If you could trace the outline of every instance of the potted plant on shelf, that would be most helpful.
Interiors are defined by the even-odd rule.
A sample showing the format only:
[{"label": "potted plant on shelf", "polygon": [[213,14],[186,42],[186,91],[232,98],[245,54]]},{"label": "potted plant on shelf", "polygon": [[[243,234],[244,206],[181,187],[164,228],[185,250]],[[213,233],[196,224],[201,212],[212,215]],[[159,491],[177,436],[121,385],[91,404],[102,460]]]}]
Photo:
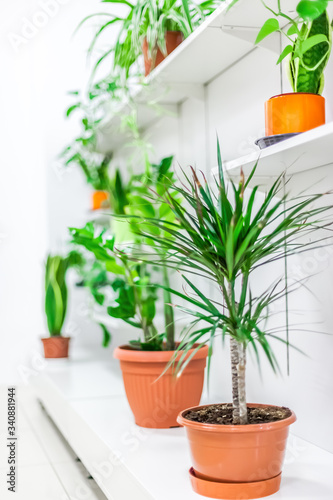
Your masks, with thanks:
[{"label": "potted plant on shelf", "polygon": [[66,282],[66,273],[69,268],[78,264],[80,260],[80,256],[75,252],[71,252],[68,256],[64,258],[60,256],[53,256],[49,255],[46,262],[45,275],[45,310],[50,337],[46,338],[42,338],[44,349],[45,358],[67,358],[68,354],[70,338],[62,335],[62,329],[66,315],[67,309],[68,292]]},{"label": "potted plant on shelf", "polygon": [[190,0],[155,0],[151,1],[145,0],[140,0],[134,4],[126,0],[103,0],[129,8],[128,14],[122,17],[106,13],[89,15],[81,22],[80,26],[88,20],[96,16],[106,16],[106,22],[99,28],[94,36],[89,49],[89,54],[93,49],[97,40],[107,27],[111,27],[116,23],[120,23],[120,31],[115,46],[108,49],[98,60],[94,68],[93,74],[97,68],[109,55],[114,54],[114,68],[123,70],[127,78],[132,67],[142,53],[144,57],[144,63],[146,76],[172,52],[205,18],[213,12],[219,3],[215,0],[204,1],[198,4]]},{"label": "potted plant on shelf", "polygon": [[[187,354],[196,345],[208,344],[210,359],[214,337],[229,337],[232,379],[232,402],[184,409],[178,417],[178,422],[186,428],[191,448],[193,467],[190,472],[192,485],[196,492],[214,498],[258,498],[279,491],[282,466],[289,427],[297,418],[289,408],[258,404],[246,404],[246,358],[248,349],[252,349],[259,363],[260,349],[275,372],[278,364],[271,345],[272,339],[287,342],[278,336],[275,329],[269,330],[266,321],[269,317],[269,306],[288,296],[284,279],[276,281],[255,295],[251,287],[257,269],[270,263],[313,248],[324,239],[315,236],[318,229],[329,229],[332,223],[323,216],[332,206],[323,206],[322,194],[292,198],[283,194],[283,175],[277,179],[264,197],[258,194],[258,186],[254,186],[250,193],[249,184],[255,172],[254,168],[246,182],[242,173],[238,185],[228,185],[224,177],[221,158],[218,150],[219,170],[215,188],[210,187],[204,177],[200,180],[192,168],[192,180],[188,176],[182,187],[171,186],[162,198],[174,213],[175,222],[144,218],[144,228],[151,226],[152,230],[142,229],[142,238],[153,241],[160,249],[156,263],[190,273],[191,277],[183,275],[191,293],[168,290],[190,303],[190,308],[178,307],[194,317],[178,347],[171,366],[182,353],[182,360],[176,364],[180,374]],[[203,293],[200,283],[206,277],[220,290],[220,298],[213,300]],[[185,198],[186,206],[182,206],[175,197],[174,192]],[[199,284],[194,284],[195,274],[200,276]],[[160,259],[161,251],[166,253],[164,263]],[[318,201],[322,206],[312,207]],[[304,235],[310,243],[304,243]],[[256,281],[257,290],[261,282]]]},{"label": "potted plant on shelf", "polygon": [[204,370],[206,362],[207,349],[200,350],[191,362],[181,378],[175,381],[171,367],[164,376],[160,378],[175,350],[168,350],[165,341],[169,327],[169,315],[165,314],[165,331],[159,332],[155,326],[156,304],[157,299],[156,286],[152,281],[150,273],[146,264],[133,262],[125,251],[116,248],[114,235],[107,237],[104,233],[96,234],[93,226],[90,222],[84,229],[71,228],[73,242],[84,247],[95,255],[96,259],[104,264],[107,271],[113,274],[114,278],[111,282],[111,288],[115,297],[111,305],[107,306],[107,312],[111,317],[119,319],[129,325],[142,331],[142,338],[131,342],[116,349],[114,354],[116,358],[120,359],[124,383],[128,401],[134,415],[137,425],[152,428],[165,428],[177,426],[177,413],[191,401],[200,401],[204,377]]},{"label": "potted plant on shelf", "polygon": [[[297,6],[297,17],[294,19],[281,8],[281,3],[277,0],[277,10],[273,9],[264,4],[274,17],[268,19],[264,24],[258,34],[256,44],[273,33],[280,32],[287,41],[278,59],[278,64],[287,59],[287,71],[293,92],[274,96],[265,103],[265,122],[266,136],[300,133],[325,124],[325,99],[321,95],[324,85],[324,71],[330,57],[332,46],[332,29],[330,17],[327,11],[328,0],[301,0]],[[235,0],[230,6],[234,4],[239,0]],[[283,26],[288,22],[287,28]]]}]

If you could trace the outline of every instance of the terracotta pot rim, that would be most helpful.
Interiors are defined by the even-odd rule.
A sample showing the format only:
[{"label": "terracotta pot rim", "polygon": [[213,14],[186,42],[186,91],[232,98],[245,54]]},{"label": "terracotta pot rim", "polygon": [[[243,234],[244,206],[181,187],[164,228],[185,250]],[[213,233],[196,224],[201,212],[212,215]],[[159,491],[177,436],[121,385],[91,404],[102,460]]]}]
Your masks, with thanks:
[{"label": "terracotta pot rim", "polygon": [[279,94],[272,96],[269,100],[280,98],[283,98],[284,96],[288,96],[295,95],[293,96],[306,95],[315,96],[321,98],[321,99],[325,99],[322,95],[308,92],[288,92],[290,93],[285,93]]},{"label": "terracotta pot rim", "polygon": [[[167,30],[165,33],[165,35],[170,34],[179,34],[183,36],[184,38],[184,35],[182,31],[180,30]],[[143,40],[147,40],[147,36],[145,35],[143,38]]]},{"label": "terracotta pot rim", "polygon": [[[158,362],[168,362],[175,350],[169,351],[142,351],[129,348],[132,347],[127,344],[116,348],[113,353],[113,357],[122,361],[129,361],[141,363]],[[201,359],[206,358],[208,354],[208,346],[204,345],[198,350],[192,358],[192,360]],[[199,344],[195,344],[193,348],[188,351],[185,358],[186,359],[190,356],[198,345]],[[182,354],[181,350],[177,355],[177,361]]]},{"label": "terracotta pot rim", "polygon": [[72,337],[68,337],[60,335],[52,335],[54,336],[45,337],[41,337],[41,338],[42,341],[46,341],[52,339],[59,338],[67,340],[67,339],[70,340],[71,338]]},{"label": "terracotta pot rim", "polygon": [[[192,407],[184,410],[177,416],[177,422],[182,426],[191,428],[193,430],[197,430],[220,433],[246,433],[262,431],[270,431],[285,427],[290,425],[296,421],[296,414],[291,410],[291,416],[279,421],[259,424],[239,425],[228,425],[210,424],[190,421],[183,416],[185,414],[189,411],[192,410],[202,409],[208,406],[214,406],[212,405],[206,404],[200,406]],[[262,404],[248,403],[247,407],[279,407],[278,405]]]}]

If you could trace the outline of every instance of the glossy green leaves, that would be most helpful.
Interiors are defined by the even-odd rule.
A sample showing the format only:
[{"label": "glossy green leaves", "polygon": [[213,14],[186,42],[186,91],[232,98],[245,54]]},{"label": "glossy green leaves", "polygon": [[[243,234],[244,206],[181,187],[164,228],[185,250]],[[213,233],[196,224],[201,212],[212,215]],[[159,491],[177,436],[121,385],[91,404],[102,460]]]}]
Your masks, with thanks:
[{"label": "glossy green leaves", "polygon": [[301,18],[307,21],[312,21],[318,17],[327,9],[328,5],[328,0],[301,0],[297,6],[297,12]]}]

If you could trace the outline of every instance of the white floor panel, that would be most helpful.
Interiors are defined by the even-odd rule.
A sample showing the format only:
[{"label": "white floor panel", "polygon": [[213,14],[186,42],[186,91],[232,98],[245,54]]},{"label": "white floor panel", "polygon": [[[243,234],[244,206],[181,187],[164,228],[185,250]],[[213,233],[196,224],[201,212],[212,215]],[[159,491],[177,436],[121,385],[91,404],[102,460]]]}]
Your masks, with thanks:
[{"label": "white floor panel", "polygon": [[59,476],[65,488],[70,500],[106,500],[105,496],[98,487],[94,480],[88,479],[83,466],[80,471],[80,468],[77,463],[70,462],[68,463],[54,464],[54,468]]},{"label": "white floor panel", "polygon": [[65,441],[63,437],[52,422],[48,417],[35,397],[30,397],[23,406],[21,414],[24,412],[26,414],[26,418],[34,432],[40,445],[48,459],[52,463],[59,463],[75,461],[76,456]]}]

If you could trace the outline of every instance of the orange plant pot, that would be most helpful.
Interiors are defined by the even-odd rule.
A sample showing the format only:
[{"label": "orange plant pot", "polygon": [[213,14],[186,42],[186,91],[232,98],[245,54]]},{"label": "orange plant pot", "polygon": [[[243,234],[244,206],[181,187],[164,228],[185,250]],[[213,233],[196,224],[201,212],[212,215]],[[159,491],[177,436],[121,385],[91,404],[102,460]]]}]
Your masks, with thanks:
[{"label": "orange plant pot", "polygon": [[[148,43],[146,38],[144,38],[142,47],[144,59],[145,71],[145,76],[148,76],[152,70],[158,66],[166,57],[163,54],[159,48],[157,48],[156,53],[155,61],[153,61],[151,57],[149,57]],[[184,39],[182,32],[178,31],[166,31],[166,50],[168,55],[176,48],[181,44]]]},{"label": "orange plant pot", "polygon": [[43,345],[45,358],[68,358],[69,345],[70,337],[55,336],[51,336],[53,337],[42,338]]},{"label": "orange plant pot", "polygon": [[[129,404],[134,415],[136,424],[142,427],[155,428],[168,428],[177,426],[177,416],[181,410],[192,404],[199,404],[202,392],[204,380],[204,372],[209,348],[205,346],[198,350],[186,367],[179,378],[174,377],[172,366],[161,378],[159,378],[175,351],[137,351],[126,345],[117,348],[114,353],[114,357],[119,359],[126,393]],[[186,359],[193,353],[194,348],[187,353]],[[177,353],[178,361],[182,353]]]},{"label": "orange plant pot", "polygon": [[108,208],[109,206],[109,193],[105,191],[94,191],[92,195],[92,210],[97,210],[103,208]]},{"label": "orange plant pot", "polygon": [[306,93],[288,93],[275,96],[265,102],[265,130],[266,136],[279,135],[277,134],[300,133],[312,129],[325,124],[325,99],[321,95]]},{"label": "orange plant pot", "polygon": [[[263,424],[237,425],[225,425],[205,424],[188,420],[184,418],[188,411],[204,407],[198,407],[182,411],[177,420],[179,424],[185,427],[190,446],[193,463],[193,467],[190,471],[190,476],[193,489],[198,493],[213,498],[233,499],[240,498],[249,499],[260,498],[274,493],[279,490],[280,485],[282,468],[290,425],[297,419],[293,411],[290,417],[280,421]],[[249,404],[250,407],[261,407],[266,405]]]}]

